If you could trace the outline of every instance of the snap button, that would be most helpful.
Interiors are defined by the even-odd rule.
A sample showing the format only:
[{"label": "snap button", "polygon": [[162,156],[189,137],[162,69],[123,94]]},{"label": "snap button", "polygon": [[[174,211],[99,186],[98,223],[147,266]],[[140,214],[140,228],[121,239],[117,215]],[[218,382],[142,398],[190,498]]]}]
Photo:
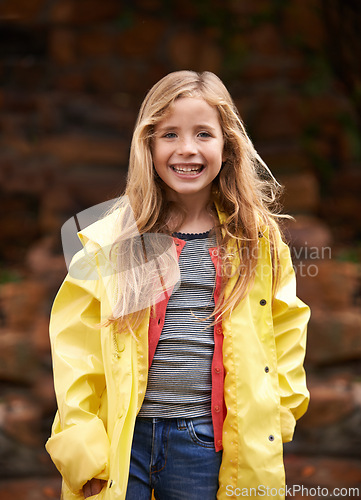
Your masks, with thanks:
[{"label": "snap button", "polygon": [[217,446],[220,447],[222,446],[222,440],[217,440]]},{"label": "snap button", "polygon": [[218,255],[218,250],[216,249],[212,251],[212,255],[215,257],[219,256]]},{"label": "snap button", "polygon": [[264,306],[268,303],[267,302],[265,299],[261,299],[260,301],[260,305],[263,306]]},{"label": "snap button", "polygon": [[269,441],[273,442],[275,438],[274,437],[273,435],[270,435],[268,439],[269,439]]},{"label": "snap button", "polygon": [[216,329],[216,333],[220,335],[221,334],[223,333],[222,327],[221,329],[220,327]]},{"label": "snap button", "polygon": [[215,371],[217,374],[221,373],[221,368],[217,367],[216,366]]},{"label": "snap button", "polygon": [[215,412],[219,413],[221,409],[220,410],[220,406],[217,405],[215,406],[214,407]]}]

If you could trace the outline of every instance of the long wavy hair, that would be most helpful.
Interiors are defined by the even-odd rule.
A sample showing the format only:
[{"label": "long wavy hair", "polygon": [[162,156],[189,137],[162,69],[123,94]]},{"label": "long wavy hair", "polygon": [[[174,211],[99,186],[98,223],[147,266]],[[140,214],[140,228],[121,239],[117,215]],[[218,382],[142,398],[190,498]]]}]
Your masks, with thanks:
[{"label": "long wavy hair", "polygon": [[[169,74],[163,78],[150,89],[141,106],[134,130],[131,146],[127,182],[125,194],[128,198],[133,211],[137,228],[140,234],[151,233],[164,233],[170,235],[179,229],[184,219],[182,207],[167,199],[165,185],[156,173],[152,159],[152,145],[156,125],[162,120],[170,106],[178,99],[185,97],[201,98],[217,110],[224,138],[224,150],[226,160],[213,183],[209,209],[214,218],[214,229],[221,254],[221,267],[219,271],[223,277],[219,300],[212,315],[217,319],[233,310],[247,295],[255,278],[258,250],[259,233],[264,226],[268,226],[271,249],[273,278],[273,295],[277,287],[279,262],[278,249],[279,236],[278,217],[287,217],[279,213],[278,200],[281,187],[274,178],[268,168],[260,158],[246,132],[243,122],[229,93],[222,81],[214,74],[210,72],[177,71]],[[123,331],[139,324],[144,316],[145,309],[129,316],[123,316],[127,295],[125,290],[115,307],[114,313],[109,322],[116,322],[119,330]],[[230,276],[229,271],[235,252],[238,254],[239,264],[236,272]],[[219,219],[215,206],[226,215],[222,223]],[[137,289],[139,280],[131,285],[133,291]],[[119,209],[119,203],[115,203],[113,210]],[[231,291],[226,285],[232,280]],[[119,239],[115,244],[122,245]]]}]

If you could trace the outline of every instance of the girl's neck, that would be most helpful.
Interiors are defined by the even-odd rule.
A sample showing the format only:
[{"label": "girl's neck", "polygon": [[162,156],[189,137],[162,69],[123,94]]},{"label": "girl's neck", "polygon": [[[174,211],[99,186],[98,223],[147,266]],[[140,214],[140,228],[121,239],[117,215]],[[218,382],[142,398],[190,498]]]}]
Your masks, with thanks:
[{"label": "girl's neck", "polygon": [[209,211],[209,199],[210,193],[193,193],[189,195],[180,195],[174,192],[168,193],[169,198],[180,204],[184,210],[185,214],[185,217],[181,225],[177,230],[178,232],[189,233],[200,233],[208,231],[213,227],[214,223],[213,217]]},{"label": "girl's neck", "polygon": [[185,233],[201,233],[209,230],[213,227],[214,223],[213,217],[209,211],[208,204],[203,205],[183,206],[185,210],[185,217],[178,231]]},{"label": "girl's neck", "polygon": [[209,230],[213,227],[214,223],[212,216],[208,212],[203,216],[197,217],[189,216],[191,217],[186,217],[179,229],[176,231],[184,233],[201,233],[205,232]]}]

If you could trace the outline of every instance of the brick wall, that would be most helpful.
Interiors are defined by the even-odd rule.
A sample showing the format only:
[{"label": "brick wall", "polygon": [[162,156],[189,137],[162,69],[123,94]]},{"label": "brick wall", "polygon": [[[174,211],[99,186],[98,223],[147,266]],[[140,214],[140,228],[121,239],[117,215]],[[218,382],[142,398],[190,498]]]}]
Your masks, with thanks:
[{"label": "brick wall", "polygon": [[294,442],[285,447],[288,483],[312,485],[360,485],[361,407],[361,302],[360,257],[361,253],[360,158],[357,108],[330,66],[325,47],[328,35],[319,1],[314,0],[272,1],[191,1],[137,0],[133,2],[112,0],[4,0],[0,2],[0,205],[2,211],[0,241],[0,498],[30,498],[30,491],[37,491],[37,498],[57,498],[59,483],[53,467],[43,449],[55,409],[48,338],[48,316],[53,298],[66,270],[61,250],[60,227],[73,213],[119,195],[124,187],[130,139],[139,106],[147,90],[161,77],[176,69],[212,70],[228,85],[257,149],[285,187],[284,208],[297,219],[286,227],[299,280],[299,294],[312,308],[306,368],[312,397],[309,412],[299,423]]}]

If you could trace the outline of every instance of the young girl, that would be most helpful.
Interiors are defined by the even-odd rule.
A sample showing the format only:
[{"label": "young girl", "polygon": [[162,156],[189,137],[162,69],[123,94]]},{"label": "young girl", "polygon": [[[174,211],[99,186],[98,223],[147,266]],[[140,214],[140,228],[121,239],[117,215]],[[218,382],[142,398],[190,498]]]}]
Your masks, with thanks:
[{"label": "young girl", "polygon": [[[309,308],[296,297],[295,277],[287,245],[282,241],[277,221],[280,216],[271,210],[279,187],[251,143],[228,91],[215,74],[181,71],[167,75],[150,90],[141,107],[132,141],[126,196],[110,214],[78,233],[91,258],[86,261],[93,270],[81,279],[69,273],[54,302],[51,321],[51,339],[58,410],[47,449],[63,477],[63,499],[85,498],[143,500],[153,497],[163,500],[208,500],[255,496],[280,499],[286,497],[282,443],[292,439],[296,421],[307,410],[308,398],[303,365]],[[163,253],[145,238],[159,236],[172,243]],[[167,273],[174,275],[173,255],[180,279],[167,284]],[[156,273],[146,271],[149,263],[155,262]],[[156,274],[162,290],[156,293]],[[132,217],[124,216],[130,206]]]}]

